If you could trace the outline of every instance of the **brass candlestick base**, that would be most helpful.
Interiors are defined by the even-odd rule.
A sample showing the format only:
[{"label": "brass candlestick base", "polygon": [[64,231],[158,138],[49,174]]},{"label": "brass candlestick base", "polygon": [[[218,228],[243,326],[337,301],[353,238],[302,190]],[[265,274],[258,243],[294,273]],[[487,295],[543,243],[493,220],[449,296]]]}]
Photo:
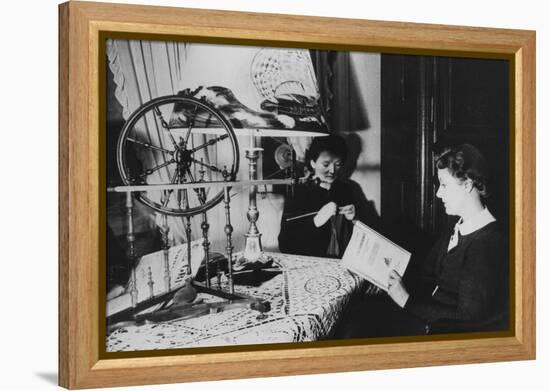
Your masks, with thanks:
[{"label": "brass candlestick base", "polygon": [[[256,184],[249,187],[249,205],[247,213],[247,217],[250,224],[248,232],[245,235],[245,248],[242,256],[239,260],[239,263],[249,263],[260,262],[265,263],[269,260],[264,256],[261,241],[261,234],[258,229],[256,223],[259,217],[256,200],[257,188]],[[257,179],[257,163],[260,153],[264,149],[253,146],[245,150],[245,155],[249,162],[249,178],[251,181]]]},{"label": "brass candlestick base", "polygon": [[245,248],[242,257],[238,261],[239,264],[248,263],[256,263],[254,262],[266,263],[272,259],[268,258],[263,252],[261,241],[261,233],[254,234],[248,233],[245,236]]}]

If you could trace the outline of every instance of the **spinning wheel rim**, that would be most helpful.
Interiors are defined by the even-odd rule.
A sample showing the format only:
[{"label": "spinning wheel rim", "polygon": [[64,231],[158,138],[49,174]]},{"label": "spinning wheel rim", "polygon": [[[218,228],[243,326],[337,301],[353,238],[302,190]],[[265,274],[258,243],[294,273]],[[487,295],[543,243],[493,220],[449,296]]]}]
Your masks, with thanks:
[{"label": "spinning wheel rim", "polygon": [[[153,99],[140,106],[129,116],[124,125],[119,136],[117,144],[117,164],[120,176],[124,184],[128,186],[136,184],[132,179],[128,169],[126,151],[126,145],[128,141],[128,136],[138,122],[156,107],[168,104],[186,103],[195,105],[195,107],[200,108],[213,115],[219,122],[226,132],[230,142],[233,156],[232,167],[229,173],[229,180],[233,180],[239,168],[239,162],[240,158],[237,140],[231,123],[219,111],[202,100],[190,96],[170,95]],[[191,216],[209,210],[222,201],[224,196],[224,190],[222,189],[206,202],[199,201],[202,205],[183,209],[174,208],[162,205],[148,198],[145,191],[133,193],[133,195],[137,200],[158,212],[173,216]],[[164,164],[168,165],[176,162],[173,157],[178,153],[181,155],[189,154],[189,150],[182,151],[174,149],[172,161]]]}]

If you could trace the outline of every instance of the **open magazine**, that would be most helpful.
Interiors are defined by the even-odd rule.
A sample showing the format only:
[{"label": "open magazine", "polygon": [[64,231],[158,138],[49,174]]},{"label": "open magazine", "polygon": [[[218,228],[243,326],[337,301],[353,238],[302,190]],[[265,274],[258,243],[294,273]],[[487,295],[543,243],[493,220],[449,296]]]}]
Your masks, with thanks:
[{"label": "open magazine", "polygon": [[402,276],[406,269],[410,259],[411,253],[397,245],[366,225],[358,221],[354,221],[354,227],[353,232],[342,259],[342,264],[349,270],[357,274],[385,291],[388,291],[388,283],[390,271],[393,269]]}]

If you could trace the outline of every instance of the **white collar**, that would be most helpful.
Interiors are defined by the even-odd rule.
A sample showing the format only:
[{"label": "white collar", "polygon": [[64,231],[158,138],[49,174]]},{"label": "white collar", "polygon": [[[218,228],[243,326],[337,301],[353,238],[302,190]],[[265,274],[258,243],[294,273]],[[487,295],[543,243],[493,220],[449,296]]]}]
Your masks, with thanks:
[{"label": "white collar", "polygon": [[485,206],[484,209],[474,216],[466,221],[461,218],[458,222],[455,228],[457,228],[461,235],[467,235],[482,228],[492,222],[496,221],[495,217],[494,217]]}]

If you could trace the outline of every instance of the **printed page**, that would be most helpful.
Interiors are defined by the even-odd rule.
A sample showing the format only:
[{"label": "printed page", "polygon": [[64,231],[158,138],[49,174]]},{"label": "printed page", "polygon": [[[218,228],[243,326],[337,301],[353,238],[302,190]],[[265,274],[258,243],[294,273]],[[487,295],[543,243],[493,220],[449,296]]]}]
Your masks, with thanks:
[{"label": "printed page", "polygon": [[355,221],[352,236],[344,254],[342,260],[343,265],[353,272],[366,279],[380,288],[387,291],[390,270],[395,269],[402,277],[410,259],[411,253],[402,248],[361,222]]}]

